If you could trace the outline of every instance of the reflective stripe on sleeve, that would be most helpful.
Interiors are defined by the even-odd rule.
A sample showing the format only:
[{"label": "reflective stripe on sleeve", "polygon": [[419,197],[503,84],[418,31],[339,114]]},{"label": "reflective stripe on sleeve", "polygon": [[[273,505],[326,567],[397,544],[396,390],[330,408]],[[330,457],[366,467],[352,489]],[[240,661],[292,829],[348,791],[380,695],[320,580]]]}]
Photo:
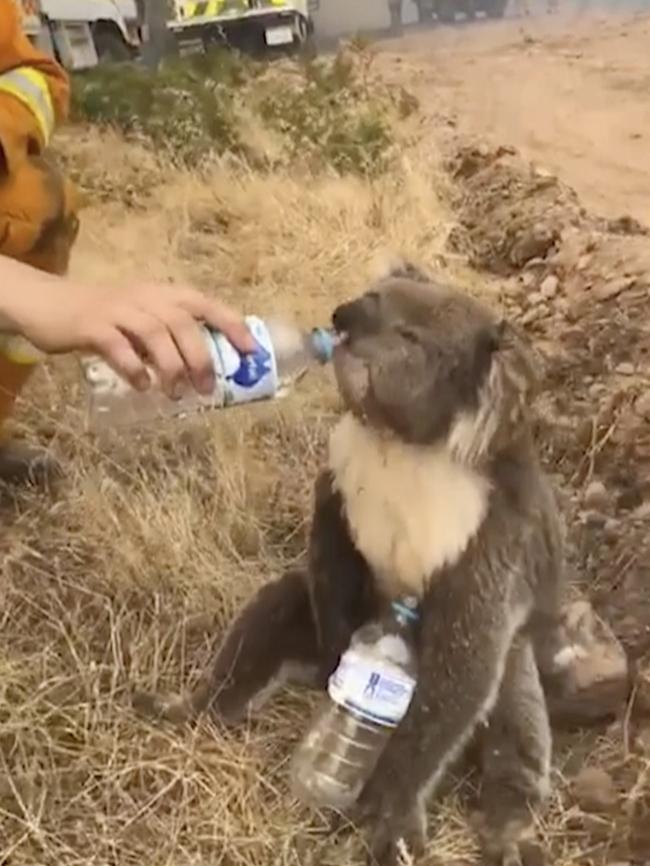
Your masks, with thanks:
[{"label": "reflective stripe on sleeve", "polygon": [[4,73],[0,75],[0,92],[8,93],[20,101],[34,114],[46,144],[48,143],[53,131],[55,123],[55,114],[51,96],[46,76],[33,68],[27,67],[20,67]]}]

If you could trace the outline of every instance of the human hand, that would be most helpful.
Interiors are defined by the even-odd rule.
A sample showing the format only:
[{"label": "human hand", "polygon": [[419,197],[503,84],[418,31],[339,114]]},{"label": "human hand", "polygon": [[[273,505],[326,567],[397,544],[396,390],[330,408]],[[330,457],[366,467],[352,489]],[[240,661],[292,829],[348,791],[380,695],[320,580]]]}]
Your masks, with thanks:
[{"label": "human hand", "polygon": [[222,332],[240,351],[253,351],[255,343],[241,316],[228,306],[193,289],[162,284],[141,284],[124,290],[100,290],[30,271],[28,281],[21,266],[19,285],[14,278],[11,293],[0,291],[0,315],[40,350],[53,354],[74,351],[93,352],[101,356],[136,389],[144,390],[151,384],[147,365],[155,371],[165,392],[172,397],[178,397],[189,383],[200,393],[209,394],[214,388],[214,372],[209,350],[200,327],[201,321]]}]

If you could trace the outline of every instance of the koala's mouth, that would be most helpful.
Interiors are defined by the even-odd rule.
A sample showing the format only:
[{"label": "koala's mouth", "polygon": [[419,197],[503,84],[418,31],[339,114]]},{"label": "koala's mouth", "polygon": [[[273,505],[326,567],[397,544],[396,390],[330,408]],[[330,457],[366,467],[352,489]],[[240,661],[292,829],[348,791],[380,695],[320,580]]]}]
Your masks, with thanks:
[{"label": "koala's mouth", "polygon": [[335,349],[333,358],[335,375],[338,389],[345,405],[358,416],[364,416],[371,391],[369,363],[366,359],[355,352],[353,343],[349,338],[339,342]]}]

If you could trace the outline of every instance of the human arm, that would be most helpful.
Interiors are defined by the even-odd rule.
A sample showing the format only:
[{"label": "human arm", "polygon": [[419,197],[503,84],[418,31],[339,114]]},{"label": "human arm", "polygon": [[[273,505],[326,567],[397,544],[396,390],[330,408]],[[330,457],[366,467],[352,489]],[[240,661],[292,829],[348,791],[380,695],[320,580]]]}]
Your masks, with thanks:
[{"label": "human arm", "polygon": [[214,374],[209,352],[199,326],[201,321],[223,332],[241,351],[253,350],[254,342],[240,315],[221,302],[190,288],[142,283],[126,289],[95,289],[68,279],[50,275],[4,256],[0,256],[0,330],[22,336],[43,352],[53,354],[77,351],[93,352],[100,355],[135,388],[142,390],[149,386],[150,378],[144,361],[145,357],[159,376],[165,392],[174,397],[188,380],[201,393],[210,393],[214,385]]},{"label": "human arm", "polygon": [[[6,83],[7,93],[16,97],[8,107],[2,106],[0,121],[4,119],[5,112],[11,117],[6,125],[13,130],[18,129],[37,141],[41,148],[46,146],[55,125],[64,121],[68,116],[70,90],[68,77],[65,71],[56,61],[33,46],[23,31],[20,20],[18,5],[14,0],[0,0],[0,90]],[[28,77],[22,79],[11,74],[27,70]]]}]

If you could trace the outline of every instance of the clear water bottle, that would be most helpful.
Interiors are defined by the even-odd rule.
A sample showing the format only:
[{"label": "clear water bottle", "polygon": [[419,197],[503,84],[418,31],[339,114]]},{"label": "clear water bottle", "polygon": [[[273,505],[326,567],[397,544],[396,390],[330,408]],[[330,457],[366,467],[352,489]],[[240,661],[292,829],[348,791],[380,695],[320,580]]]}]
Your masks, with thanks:
[{"label": "clear water bottle", "polygon": [[258,346],[254,352],[241,354],[222,333],[205,328],[205,337],[211,352],[216,376],[216,387],[210,396],[201,395],[190,389],[180,400],[173,400],[165,395],[151,370],[152,385],[145,393],[135,390],[102,359],[90,358],[82,361],[83,372],[90,388],[90,411],[91,427],[98,429],[180,415],[206,408],[220,408],[279,396],[298,375],[309,367],[327,363],[332,357],[337,338],[334,332],[319,327],[307,332],[281,320],[263,320],[252,315],[245,320]]},{"label": "clear water bottle", "polygon": [[406,713],[415,690],[417,670],[413,639],[413,626],[417,619],[417,599],[408,597],[392,604],[390,612],[384,619],[365,625],[355,633],[328,685],[329,697],[318,711],[310,728],[294,754],[290,771],[292,789],[295,795],[310,806],[344,811],[355,802],[372,773],[390,737]]}]

